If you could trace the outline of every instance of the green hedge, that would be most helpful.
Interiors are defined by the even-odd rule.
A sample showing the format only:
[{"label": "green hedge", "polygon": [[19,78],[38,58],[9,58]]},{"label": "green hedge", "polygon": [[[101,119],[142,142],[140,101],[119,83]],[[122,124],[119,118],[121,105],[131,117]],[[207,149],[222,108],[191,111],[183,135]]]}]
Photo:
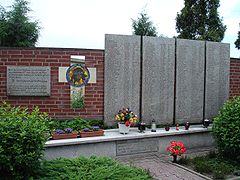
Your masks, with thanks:
[{"label": "green hedge", "polygon": [[240,96],[238,96],[226,102],[220,112],[216,118],[214,118],[213,125],[213,133],[217,143],[218,149],[221,155],[228,158],[235,160],[239,160],[240,162]]},{"label": "green hedge", "polygon": [[40,160],[43,154],[44,145],[48,137],[48,129],[47,122],[48,118],[47,114],[39,112],[38,108],[35,108],[30,114],[25,108],[17,107],[11,107],[8,103],[3,102],[0,106],[0,166],[1,178],[6,179],[27,179],[36,173],[40,166],[41,161]]}]

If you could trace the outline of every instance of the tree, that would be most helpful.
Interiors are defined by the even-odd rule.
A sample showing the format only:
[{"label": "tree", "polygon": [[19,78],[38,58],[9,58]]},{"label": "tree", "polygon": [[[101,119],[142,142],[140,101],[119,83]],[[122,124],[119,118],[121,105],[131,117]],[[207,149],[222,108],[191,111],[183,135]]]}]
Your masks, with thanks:
[{"label": "tree", "polygon": [[157,36],[156,27],[155,28],[152,21],[150,21],[150,17],[145,13],[143,12],[139,14],[141,16],[136,20],[132,19],[132,22],[133,34],[137,35],[146,36]]},{"label": "tree", "polygon": [[240,49],[240,31],[238,31],[238,37],[236,41],[235,42],[235,47],[238,49]]},{"label": "tree", "polygon": [[204,40],[220,42],[221,42],[224,37],[224,34],[226,30],[226,26],[222,24],[222,20],[219,16],[217,10],[220,5],[218,0],[185,0],[185,6],[181,11],[181,13],[177,13],[176,22],[176,29],[177,33],[181,33],[177,37],[187,39]]},{"label": "tree", "polygon": [[6,11],[3,7],[0,7],[0,46],[15,47],[34,47],[38,39],[39,35],[40,26],[39,26],[37,21],[31,22],[28,13],[31,11],[28,6],[28,2],[24,0],[15,0],[14,4],[11,7],[10,11]]}]

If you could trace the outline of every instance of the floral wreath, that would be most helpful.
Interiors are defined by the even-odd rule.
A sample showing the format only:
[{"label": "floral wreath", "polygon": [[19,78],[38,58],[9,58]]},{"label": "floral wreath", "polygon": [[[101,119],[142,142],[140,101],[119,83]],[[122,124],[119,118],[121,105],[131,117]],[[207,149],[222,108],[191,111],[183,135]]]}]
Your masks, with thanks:
[{"label": "floral wreath", "polygon": [[68,68],[66,73],[66,77],[67,81],[71,84],[70,85],[77,87],[80,87],[87,84],[90,78],[90,74],[89,71],[84,65],[80,64],[74,64]]}]

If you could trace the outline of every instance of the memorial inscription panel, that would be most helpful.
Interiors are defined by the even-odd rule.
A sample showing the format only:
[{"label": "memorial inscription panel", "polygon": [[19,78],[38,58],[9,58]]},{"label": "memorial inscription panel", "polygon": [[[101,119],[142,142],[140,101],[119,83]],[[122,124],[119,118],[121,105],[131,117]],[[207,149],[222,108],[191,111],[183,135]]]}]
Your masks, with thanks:
[{"label": "memorial inscription panel", "polygon": [[134,154],[150,152],[157,152],[158,150],[158,140],[156,139],[137,139],[135,140],[129,140],[117,141],[117,155],[125,155]]},{"label": "memorial inscription panel", "polygon": [[7,95],[10,96],[50,96],[50,67],[28,66],[7,66]]}]

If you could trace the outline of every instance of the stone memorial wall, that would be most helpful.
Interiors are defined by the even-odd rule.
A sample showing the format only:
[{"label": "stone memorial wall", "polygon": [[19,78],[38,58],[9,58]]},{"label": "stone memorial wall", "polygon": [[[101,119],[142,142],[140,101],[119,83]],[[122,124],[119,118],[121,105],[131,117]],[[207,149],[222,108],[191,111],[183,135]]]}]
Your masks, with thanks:
[{"label": "stone memorial wall", "polygon": [[[106,35],[105,56],[105,91],[104,108],[105,112],[104,117],[106,123],[112,125],[114,120],[114,116],[123,106],[132,107],[135,109],[139,108],[140,116],[145,123],[150,124],[153,119],[159,124],[165,124],[186,123],[187,121],[191,123],[201,123],[204,118],[211,118],[216,115],[223,104],[228,98],[229,94],[229,64],[230,60],[228,44],[200,41],[179,39],[152,37],[143,37],[140,42],[141,37],[132,36]],[[133,67],[134,73],[128,71],[124,66]]]}]

